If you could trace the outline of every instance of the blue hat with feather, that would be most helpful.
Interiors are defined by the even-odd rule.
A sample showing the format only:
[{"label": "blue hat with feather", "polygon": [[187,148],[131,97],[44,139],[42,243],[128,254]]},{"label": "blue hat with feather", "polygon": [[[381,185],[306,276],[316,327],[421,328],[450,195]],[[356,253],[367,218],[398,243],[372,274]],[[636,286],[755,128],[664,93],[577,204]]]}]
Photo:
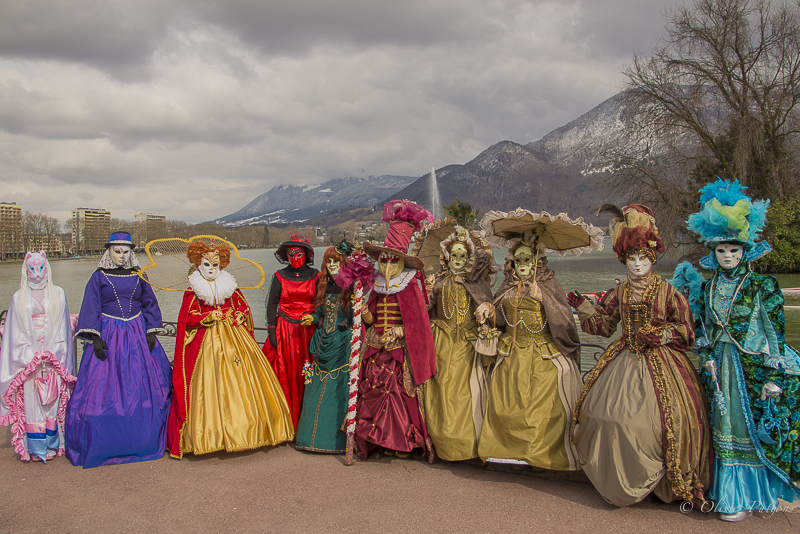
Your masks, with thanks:
[{"label": "blue hat with feather", "polygon": [[[745,250],[745,261],[754,261],[771,251],[769,244],[764,241],[756,242],[766,223],[766,216],[769,205],[769,200],[754,201],[744,193],[745,187],[736,180],[732,182],[723,180],[718,177],[716,181],[700,189],[700,199],[701,211],[690,216],[687,225],[688,229],[699,235],[701,241],[708,248],[713,250],[718,243],[736,243],[742,245]],[[715,254],[713,253],[701,259],[700,265],[708,269],[714,269],[718,267]]]}]

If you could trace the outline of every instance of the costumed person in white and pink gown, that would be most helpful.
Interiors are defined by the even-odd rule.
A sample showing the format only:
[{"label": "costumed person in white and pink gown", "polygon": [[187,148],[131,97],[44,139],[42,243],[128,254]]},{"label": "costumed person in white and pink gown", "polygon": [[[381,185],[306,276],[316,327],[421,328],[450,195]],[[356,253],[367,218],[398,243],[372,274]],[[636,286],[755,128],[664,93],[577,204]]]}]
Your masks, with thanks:
[{"label": "costumed person in white and pink gown", "polygon": [[196,269],[187,277],[191,290],[185,291],[178,321],[173,383],[174,391],[168,423],[167,446],[172,457],[180,458],[186,453],[203,454],[221,450],[232,452],[274,445],[294,438],[294,429],[285,397],[279,383],[253,335],[252,314],[234,276],[225,270],[231,259],[231,248],[225,244],[211,246],[198,239],[189,245],[186,256]]},{"label": "costumed person in white and pink gown", "polygon": [[163,456],[166,446],[166,421],[170,403],[171,366],[155,334],[163,331],[161,312],[153,290],[138,274],[139,264],[132,250],[133,246],[130,234],[120,232],[112,235],[99,264],[87,284],[78,322],[76,335],[88,340],[81,361],[76,386],[67,408],[66,427],[66,455],[71,462],[84,468],[157,459]]},{"label": "costumed person in white and pink gown", "polygon": [[60,287],[53,285],[51,270],[45,252],[35,253],[27,252],[22,267],[20,288],[13,296],[7,314],[0,352],[0,424],[12,426],[11,444],[22,460],[38,460],[45,461],[64,454],[64,427],[67,402],[75,380],[72,333],[68,306],[64,292]]},{"label": "costumed person in white and pink gown", "polygon": [[280,263],[288,266],[274,273],[266,303],[268,337],[262,348],[281,384],[292,415],[293,425],[297,428],[303,402],[304,386],[303,366],[311,361],[309,346],[317,325],[301,323],[303,317],[314,312],[316,308],[319,271],[313,267],[314,251],[307,238],[295,234],[277,248],[275,256]]}]

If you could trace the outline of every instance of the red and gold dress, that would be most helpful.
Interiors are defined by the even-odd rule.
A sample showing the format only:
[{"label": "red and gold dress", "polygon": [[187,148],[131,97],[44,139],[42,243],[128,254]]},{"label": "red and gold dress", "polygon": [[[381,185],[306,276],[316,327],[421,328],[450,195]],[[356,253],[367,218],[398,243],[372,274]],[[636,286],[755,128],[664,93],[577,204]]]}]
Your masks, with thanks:
[{"label": "red and gold dress", "polygon": [[[179,317],[173,373],[174,392],[167,426],[167,448],[173,457],[181,458],[184,453],[202,454],[220,450],[235,451],[273,445],[293,439],[294,431],[289,409],[280,384],[254,338],[251,311],[231,275],[223,270],[216,281],[221,293],[209,300],[222,304],[210,305],[194,291],[185,291]],[[196,272],[189,278],[199,277],[201,273]],[[228,281],[228,293],[223,291]]]},{"label": "red and gold dress", "polygon": [[287,401],[295,429],[297,426],[303,402],[304,383],[302,369],[305,362],[310,361],[309,344],[316,328],[314,324],[306,326],[300,324],[303,316],[314,312],[316,307],[316,288],[319,271],[306,267],[298,270],[288,267],[275,273],[267,303],[267,327],[275,329],[276,348],[272,346],[269,339],[263,344],[263,351],[280,383]]}]

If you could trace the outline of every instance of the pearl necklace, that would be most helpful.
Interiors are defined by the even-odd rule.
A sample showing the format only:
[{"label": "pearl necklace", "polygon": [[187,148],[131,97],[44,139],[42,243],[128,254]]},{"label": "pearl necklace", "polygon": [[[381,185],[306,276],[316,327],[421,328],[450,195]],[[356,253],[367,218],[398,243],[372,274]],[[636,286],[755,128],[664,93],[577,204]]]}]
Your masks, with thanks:
[{"label": "pearl necklace", "polygon": [[[457,287],[455,290],[451,289],[455,283],[452,278],[448,278],[448,283],[445,287],[442,296],[442,307],[445,318],[449,321],[457,314],[463,323],[464,322],[469,311],[471,302],[471,296],[467,292],[467,304],[462,314],[462,309],[459,303],[458,292]],[[447,300],[452,300],[452,306],[448,315]]]},{"label": "pearl necklace", "polygon": [[[520,317],[518,321],[513,324],[512,328],[516,328],[520,324],[531,334],[538,334],[543,331],[547,324],[547,318],[545,317],[543,322],[540,328],[536,331],[532,330],[528,326],[524,321],[524,317]],[[518,308],[521,303],[521,297],[519,303],[515,305],[512,296],[512,298],[507,299],[515,309],[515,315],[519,316]],[[512,324],[507,317],[505,310],[505,306],[501,304],[500,308],[507,325],[511,325]]]}]

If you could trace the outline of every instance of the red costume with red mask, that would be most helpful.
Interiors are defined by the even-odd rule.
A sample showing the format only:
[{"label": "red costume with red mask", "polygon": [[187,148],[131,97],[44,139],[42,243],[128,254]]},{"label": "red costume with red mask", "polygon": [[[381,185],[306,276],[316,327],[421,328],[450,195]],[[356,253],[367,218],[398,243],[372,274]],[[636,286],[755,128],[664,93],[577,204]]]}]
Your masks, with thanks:
[{"label": "red costume with red mask", "polygon": [[268,338],[262,349],[273,369],[282,387],[287,400],[295,428],[298,422],[303,401],[304,381],[302,374],[302,369],[305,362],[310,361],[309,344],[316,326],[312,324],[307,326],[301,324],[302,316],[315,312],[317,284],[319,271],[313,267],[314,251],[308,240],[296,234],[281,244],[275,254],[279,262],[289,265],[274,274],[266,304]]}]

